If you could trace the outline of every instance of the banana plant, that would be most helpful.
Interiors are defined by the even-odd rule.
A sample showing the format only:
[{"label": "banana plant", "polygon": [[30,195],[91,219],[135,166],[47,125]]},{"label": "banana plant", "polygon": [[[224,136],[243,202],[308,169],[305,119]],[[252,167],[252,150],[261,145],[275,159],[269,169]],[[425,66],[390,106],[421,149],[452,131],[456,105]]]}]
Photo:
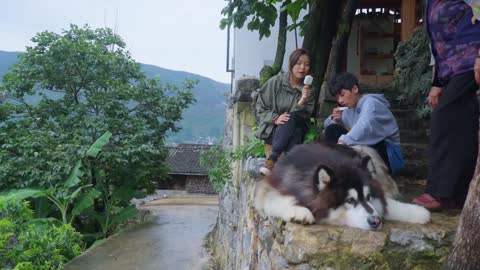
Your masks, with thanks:
[{"label": "banana plant", "polygon": [[[82,167],[82,159],[86,157],[96,158],[105,144],[107,144],[112,135],[113,134],[107,131],[91,145],[79,161],[77,161],[69,176],[63,185],[57,187],[53,187],[46,190],[32,189],[25,189],[15,190],[8,193],[8,196],[12,196],[18,199],[34,198],[45,197],[53,203],[57,207],[61,214],[61,221],[66,224],[72,222],[75,217],[79,215],[83,211],[93,205],[95,199],[101,195],[101,192],[94,188],[91,184],[78,186],[81,182],[81,178],[84,174]],[[82,190],[88,190],[88,191],[82,193]]]}]

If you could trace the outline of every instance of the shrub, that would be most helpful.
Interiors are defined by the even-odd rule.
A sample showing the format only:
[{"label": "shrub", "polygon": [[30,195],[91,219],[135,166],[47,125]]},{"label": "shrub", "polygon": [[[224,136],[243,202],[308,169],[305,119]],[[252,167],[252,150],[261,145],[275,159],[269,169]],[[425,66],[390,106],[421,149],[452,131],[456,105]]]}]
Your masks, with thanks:
[{"label": "shrub", "polygon": [[398,94],[397,98],[400,103],[413,106],[417,108],[418,117],[425,117],[430,114],[431,110],[427,103],[426,99],[431,87],[432,71],[429,65],[431,56],[429,48],[428,36],[424,29],[422,28],[413,32],[412,36],[406,41],[400,42],[395,53],[396,67],[398,71],[394,78],[394,85]]},{"label": "shrub", "polygon": [[37,269],[41,270],[60,269],[64,263],[81,253],[82,235],[68,224],[63,224],[59,226],[54,225],[50,220],[41,219],[33,219],[32,211],[26,201],[21,201],[13,197],[0,196],[0,264],[3,269]]},{"label": "shrub", "polygon": [[231,160],[228,152],[224,151],[221,145],[214,145],[207,150],[200,153],[200,165],[208,170],[208,174],[209,180],[216,192],[222,191],[221,190],[230,177],[231,179],[231,171],[230,166]]}]

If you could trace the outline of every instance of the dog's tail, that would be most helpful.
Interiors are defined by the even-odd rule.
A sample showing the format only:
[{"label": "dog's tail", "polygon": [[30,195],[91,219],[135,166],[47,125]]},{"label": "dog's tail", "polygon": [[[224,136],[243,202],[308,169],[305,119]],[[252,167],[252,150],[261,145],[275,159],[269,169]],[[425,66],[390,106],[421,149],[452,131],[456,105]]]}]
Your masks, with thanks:
[{"label": "dog's tail", "polygon": [[402,202],[388,198],[386,199],[387,205],[387,210],[384,217],[388,220],[412,223],[424,224],[430,221],[431,215],[428,210],[421,206]]}]

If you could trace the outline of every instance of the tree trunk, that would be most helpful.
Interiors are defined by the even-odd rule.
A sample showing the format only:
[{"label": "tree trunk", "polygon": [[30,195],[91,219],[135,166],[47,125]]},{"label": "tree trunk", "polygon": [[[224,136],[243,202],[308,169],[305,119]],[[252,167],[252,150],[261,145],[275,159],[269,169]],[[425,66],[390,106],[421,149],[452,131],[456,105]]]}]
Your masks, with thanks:
[{"label": "tree trunk", "polygon": [[288,17],[288,13],[285,6],[292,2],[290,0],[286,0],[282,5],[279,16],[279,30],[277,40],[277,46],[275,58],[274,62],[272,66],[267,65],[262,68],[260,72],[260,84],[262,85],[281,70],[285,54],[286,46],[287,33]]},{"label": "tree trunk", "polygon": [[305,35],[302,47],[312,54],[312,60],[313,64],[312,69],[312,73],[315,79],[313,84],[315,91],[315,101],[314,116],[317,116],[319,93],[325,74],[333,38],[336,33],[337,27],[337,21],[341,8],[341,1],[332,1],[312,0],[308,19],[306,23]]},{"label": "tree trunk", "polygon": [[344,53],[347,46],[351,30],[352,23],[354,18],[356,9],[358,4],[358,0],[346,0],[342,15],[338,23],[339,25],[336,36],[333,42],[328,63],[327,71],[325,77],[328,80],[332,79],[332,78],[336,73],[340,72],[340,65],[346,56]]},{"label": "tree trunk", "polygon": [[477,159],[476,167],[472,182],[470,184],[468,195],[460,217],[460,220],[456,234],[452,252],[449,257],[447,265],[447,269],[456,270],[460,269],[465,270],[470,270],[479,269],[480,265],[480,235],[478,231],[480,227],[480,155]]},{"label": "tree trunk", "polygon": [[280,71],[283,65],[284,56],[285,56],[286,45],[287,33],[288,13],[286,9],[285,10],[285,6],[291,3],[291,0],[286,0],[282,5],[279,17],[279,30],[277,44],[276,54],[273,66],[272,65],[273,71],[273,73],[276,74]]}]

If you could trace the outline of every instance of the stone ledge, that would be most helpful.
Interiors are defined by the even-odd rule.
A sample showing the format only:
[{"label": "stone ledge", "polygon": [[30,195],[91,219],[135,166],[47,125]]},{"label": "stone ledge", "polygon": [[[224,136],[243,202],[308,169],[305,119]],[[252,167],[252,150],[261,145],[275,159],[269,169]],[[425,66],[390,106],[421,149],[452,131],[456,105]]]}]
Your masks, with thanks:
[{"label": "stone ledge", "polygon": [[[432,222],[425,225],[387,222],[381,231],[376,232],[336,226],[314,225],[307,226],[293,223],[283,223],[277,219],[266,219],[263,225],[270,229],[264,230],[260,229],[264,233],[259,233],[260,243],[268,244],[263,246],[272,257],[284,257],[276,261],[283,261],[284,267],[288,264],[288,269],[355,269],[359,267],[364,269],[418,269],[440,269],[449,252],[458,222],[458,216],[446,213],[434,213]],[[274,232],[267,233],[271,229]],[[276,252],[276,256],[271,255]]]}]

